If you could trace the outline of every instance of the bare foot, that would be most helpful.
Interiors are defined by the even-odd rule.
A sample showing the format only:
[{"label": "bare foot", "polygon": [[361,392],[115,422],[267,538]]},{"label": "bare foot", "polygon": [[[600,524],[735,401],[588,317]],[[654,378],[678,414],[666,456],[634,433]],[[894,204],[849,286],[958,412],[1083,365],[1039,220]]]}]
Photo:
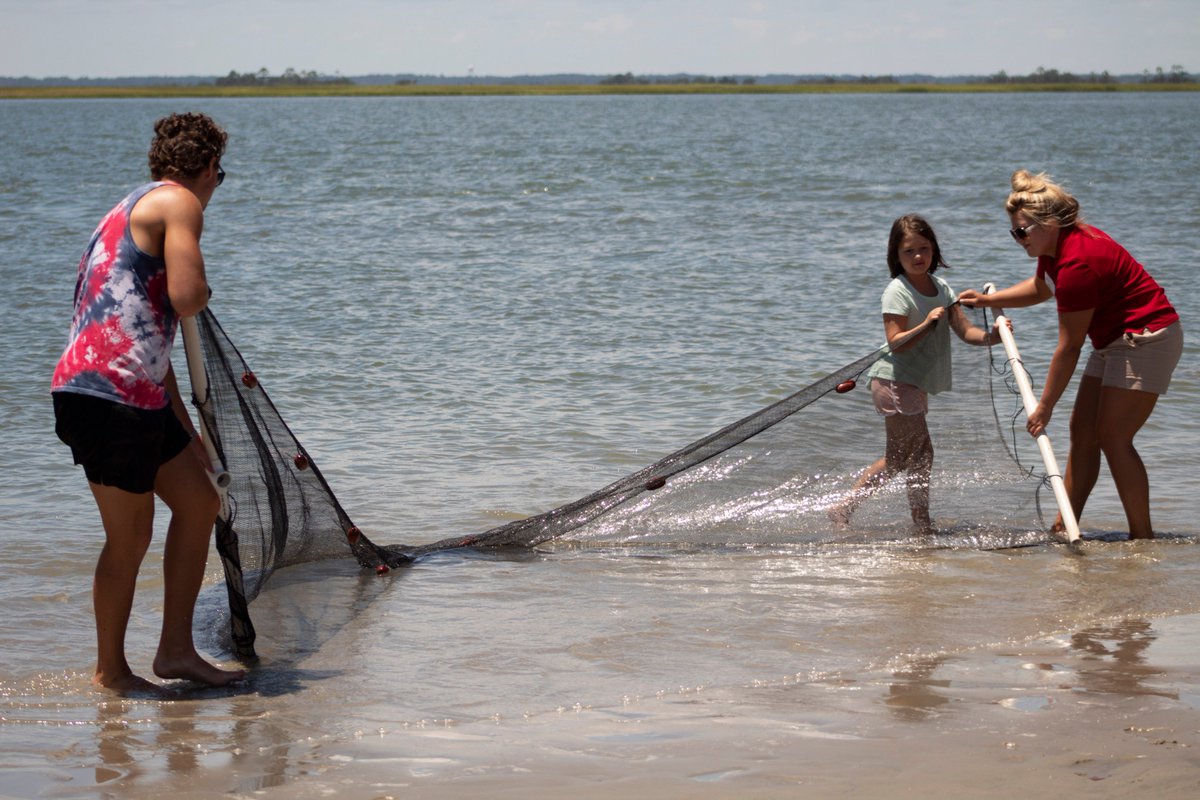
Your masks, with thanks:
[{"label": "bare foot", "polygon": [[913,514],[913,523],[916,534],[929,536],[937,534],[937,530],[934,526],[929,516],[927,515]]},{"label": "bare foot", "polygon": [[207,662],[197,654],[193,653],[190,657],[171,659],[161,655],[155,657],[154,672],[159,678],[191,681],[215,687],[222,687],[244,679],[246,674],[244,670],[225,670]]},{"label": "bare foot", "polygon": [[846,505],[842,504],[831,508],[826,512],[829,518],[837,528],[844,529],[849,527],[852,512]]},{"label": "bare foot", "polygon": [[114,678],[107,678],[98,672],[93,676],[92,683],[95,688],[109,690],[114,692],[123,697],[139,697],[168,698],[176,696],[170,690],[136,675],[131,672]]}]

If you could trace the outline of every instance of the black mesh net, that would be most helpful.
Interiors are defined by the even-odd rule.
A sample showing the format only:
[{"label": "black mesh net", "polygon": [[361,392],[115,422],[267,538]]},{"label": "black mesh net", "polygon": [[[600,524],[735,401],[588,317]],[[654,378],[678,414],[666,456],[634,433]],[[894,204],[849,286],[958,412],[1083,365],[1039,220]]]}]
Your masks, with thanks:
[{"label": "black mesh net", "polygon": [[[556,540],[579,544],[711,546],[870,544],[876,546],[913,541],[904,481],[896,480],[859,507],[850,526],[833,524],[830,513],[844,498],[860,472],[884,453],[884,427],[873,408],[863,373],[890,350],[884,345],[806,387],[576,501],[486,531],[419,545],[376,545],[354,525],[309,454],[281,418],[264,389],[210,311],[197,317],[209,387],[206,397],[194,399],[224,467],[232,476],[216,531],[217,547],[227,576],[233,649],[242,658],[253,657],[255,633],[248,610],[275,570],[302,562],[353,555],[362,566],[383,573],[432,553],[462,548],[532,547]],[[930,428],[937,452],[931,484],[938,535],[921,539],[927,546],[1010,547],[1047,541],[1032,469],[1022,467],[997,439],[1020,443],[1013,433],[1020,404],[1001,377],[1007,368],[1002,352],[954,343],[954,390],[931,398]],[[986,508],[986,526],[958,513]],[[989,327],[981,312],[968,312],[979,327]]]}]

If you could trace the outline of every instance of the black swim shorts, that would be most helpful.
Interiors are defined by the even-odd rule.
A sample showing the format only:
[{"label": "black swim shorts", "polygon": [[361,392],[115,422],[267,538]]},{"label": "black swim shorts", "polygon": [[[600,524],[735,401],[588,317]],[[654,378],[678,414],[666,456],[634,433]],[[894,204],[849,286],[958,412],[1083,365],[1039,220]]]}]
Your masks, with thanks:
[{"label": "black swim shorts", "polygon": [[174,458],[188,446],[191,438],[169,406],[158,410],[144,410],[99,398],[72,392],[54,392],[53,397],[57,436],[71,448],[75,464],[82,465],[89,482],[140,494],[152,491],[159,467]]}]

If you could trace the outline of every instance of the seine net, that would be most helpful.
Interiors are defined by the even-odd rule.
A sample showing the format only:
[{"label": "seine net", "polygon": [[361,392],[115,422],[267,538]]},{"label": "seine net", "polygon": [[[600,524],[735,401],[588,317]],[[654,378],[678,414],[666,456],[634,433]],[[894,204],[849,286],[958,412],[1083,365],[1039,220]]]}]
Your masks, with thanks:
[{"label": "seine net", "polygon": [[[580,544],[703,546],[868,544],[874,546],[913,541],[905,480],[897,478],[859,506],[849,526],[834,523],[830,514],[846,497],[858,474],[884,453],[884,425],[874,411],[864,372],[893,349],[885,344],[798,391],[573,502],[486,531],[415,546],[375,544],[354,525],[311,457],[282,419],[265,390],[210,311],[197,318],[208,381],[207,396],[193,399],[231,481],[216,528],[217,547],[227,578],[233,648],[240,657],[253,658],[255,633],[248,608],[277,569],[304,562],[353,555],[362,566],[382,573],[432,553],[462,548],[531,547],[557,540]],[[919,538],[926,546],[1009,547],[1046,542],[1034,471],[1017,464],[1016,449],[1025,438],[1015,436],[1019,402],[1008,379],[1008,366],[1000,348],[970,347],[955,341],[953,391],[931,396],[929,422],[936,453],[932,477],[932,506],[939,535]],[[963,310],[979,327],[990,327],[982,313]],[[1010,440],[1012,449],[998,446],[997,439]],[[1012,412],[997,410],[1007,402]]]}]

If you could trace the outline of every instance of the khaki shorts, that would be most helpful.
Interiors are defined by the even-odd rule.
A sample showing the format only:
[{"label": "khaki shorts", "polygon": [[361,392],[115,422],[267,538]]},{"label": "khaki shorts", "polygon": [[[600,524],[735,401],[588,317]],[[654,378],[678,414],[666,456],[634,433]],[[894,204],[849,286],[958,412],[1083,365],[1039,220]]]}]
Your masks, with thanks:
[{"label": "khaki shorts", "polygon": [[1157,331],[1129,332],[1103,348],[1091,351],[1083,375],[1102,379],[1102,386],[1137,390],[1161,395],[1166,393],[1173,372],[1181,356],[1183,347],[1183,331],[1180,323],[1176,322]]},{"label": "khaki shorts", "polygon": [[876,410],[882,416],[902,415],[907,416],[925,415],[928,410],[928,394],[918,387],[910,384],[877,378],[871,380],[871,391]]}]

